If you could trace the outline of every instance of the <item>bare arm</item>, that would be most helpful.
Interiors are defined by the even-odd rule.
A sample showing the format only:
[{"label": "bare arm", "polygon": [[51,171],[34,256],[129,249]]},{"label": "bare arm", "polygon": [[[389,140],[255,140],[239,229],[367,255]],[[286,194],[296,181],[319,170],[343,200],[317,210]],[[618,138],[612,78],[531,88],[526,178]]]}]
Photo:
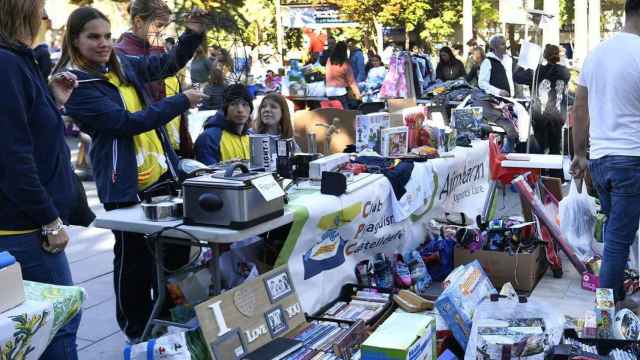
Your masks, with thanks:
[{"label": "bare arm", "polygon": [[[573,128],[574,150],[574,158],[571,167],[571,174],[577,179],[582,179],[585,177],[588,166],[587,155],[587,144],[589,132],[588,94],[588,89],[583,86],[578,86],[576,90],[576,99],[574,105],[574,123]],[[578,185],[579,192],[582,185]]]},{"label": "bare arm", "polygon": [[577,86],[576,93],[576,97],[574,105],[574,123],[573,128],[574,152],[576,156],[586,157],[587,147],[587,143],[589,132],[588,94],[588,88],[581,86]]}]

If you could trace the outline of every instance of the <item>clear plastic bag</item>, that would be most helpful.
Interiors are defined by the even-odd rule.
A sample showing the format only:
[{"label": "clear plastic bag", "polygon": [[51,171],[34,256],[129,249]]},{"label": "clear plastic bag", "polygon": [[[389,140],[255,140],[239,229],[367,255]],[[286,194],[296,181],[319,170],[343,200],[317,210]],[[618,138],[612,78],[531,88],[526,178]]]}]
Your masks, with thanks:
[{"label": "clear plastic bag", "polygon": [[594,239],[594,233],[596,222],[597,206],[594,198],[590,197],[586,191],[578,192],[575,181],[572,182],[569,194],[559,203],[560,219],[560,227],[562,232],[580,260],[584,262],[593,257],[592,243]]},{"label": "clear plastic bag", "polygon": [[560,343],[564,327],[564,316],[553,309],[553,306],[546,305],[531,299],[526,303],[519,303],[518,298],[502,298],[495,302],[487,298],[476,308],[470,337],[465,353],[465,360],[502,360],[506,350],[511,352],[511,359],[543,360],[552,347]]}]

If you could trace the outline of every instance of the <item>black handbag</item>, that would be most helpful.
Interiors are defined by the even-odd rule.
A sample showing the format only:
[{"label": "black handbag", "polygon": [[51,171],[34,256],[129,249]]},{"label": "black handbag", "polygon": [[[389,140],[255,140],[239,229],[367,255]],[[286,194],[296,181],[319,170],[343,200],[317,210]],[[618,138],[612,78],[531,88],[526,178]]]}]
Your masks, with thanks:
[{"label": "black handbag", "polygon": [[87,227],[93,222],[96,217],[94,213],[89,206],[84,187],[78,175],[74,173],[73,175],[74,187],[74,198],[72,202],[72,205],[68,220],[70,225],[73,225]]}]

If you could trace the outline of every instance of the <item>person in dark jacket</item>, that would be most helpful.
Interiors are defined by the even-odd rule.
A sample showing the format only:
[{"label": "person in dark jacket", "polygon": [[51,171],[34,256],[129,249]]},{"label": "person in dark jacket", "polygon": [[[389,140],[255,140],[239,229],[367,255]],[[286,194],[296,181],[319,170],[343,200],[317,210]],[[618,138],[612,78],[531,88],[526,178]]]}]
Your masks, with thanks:
[{"label": "person in dark jacket", "polygon": [[194,147],[197,160],[207,165],[211,165],[222,161],[239,160],[250,160],[250,147],[248,134],[250,126],[250,116],[253,110],[252,99],[246,87],[240,84],[229,85],[225,90],[223,110],[207,120],[204,126],[204,130],[197,139]]},{"label": "person in dark jacket", "polygon": [[[163,0],[133,0],[130,5],[129,11],[131,18],[132,31],[123,34],[115,48],[119,54],[134,56],[145,56],[162,54],[166,52],[159,36],[170,22],[171,10]],[[187,114],[183,113],[164,126],[173,148],[180,157],[193,158],[193,143],[188,128],[188,119]],[[173,96],[182,91],[177,76],[172,76],[165,79],[148,83],[145,86],[155,102],[167,97]]]},{"label": "person in dark jacket", "polygon": [[204,93],[207,95],[207,99],[204,101],[200,107],[200,110],[222,110],[224,99],[223,97],[225,88],[224,83],[224,74],[220,67],[216,67],[211,70],[208,83],[204,89]]},{"label": "person in dark jacket", "polygon": [[564,66],[559,64],[560,60],[560,48],[555,45],[547,44],[542,55],[547,63],[539,66],[535,74],[537,89],[533,89],[534,73],[531,69],[518,68],[514,76],[514,82],[532,87],[532,92],[535,96],[533,101],[532,122],[535,137],[540,153],[561,154],[562,128],[564,124],[567,107],[567,94],[570,77],[570,71]]},{"label": "person in dark jacket", "polygon": [[[66,104],[66,113],[79,123],[81,128],[94,139],[90,153],[100,200],[107,211],[133,205],[140,201],[140,193],[167,179],[176,178],[177,156],[170,143],[164,125],[203,100],[203,94],[195,89],[156,102],[147,91],[145,84],[172,76],[187,63],[203,39],[202,11],[196,9],[186,22],[187,30],[180,38],[175,50],[169,54],[135,57],[119,55],[113,51],[109,21],[104,14],[91,7],[82,7],[75,10],[68,19],[62,55],[55,71],[70,68],[81,83]],[[117,301],[116,315],[119,325],[131,341],[137,341],[142,335],[153,306],[153,257],[146,247],[144,235],[114,231],[116,242],[114,248],[114,284]]]},{"label": "person in dark jacket", "polygon": [[48,44],[40,44],[33,49],[36,60],[39,68],[44,78],[48,79],[50,75],[53,68],[53,64]]},{"label": "person in dark jacket", "polygon": [[485,54],[484,50],[480,47],[476,47],[471,51],[471,55],[469,58],[468,64],[466,67],[466,74],[465,79],[470,85],[474,86],[478,86],[478,81],[479,73],[481,65],[485,58]]},{"label": "person in dark jacket", "polygon": [[358,47],[355,39],[348,39],[347,43],[349,50],[349,59],[354,76],[357,83],[360,83],[366,81],[367,73],[365,69],[365,61],[363,51]]},{"label": "person in dark jacket", "polygon": [[[63,224],[68,224],[76,192],[70,160],[70,152],[64,137],[64,126],[60,110],[77,84],[75,74],[61,73],[53,77],[49,87],[36,61],[36,53],[32,49],[44,12],[44,0],[1,0],[0,5],[0,76],[0,130],[0,252],[9,251],[21,265],[23,279],[31,281],[66,286],[73,285],[70,269],[64,250],[70,240]],[[80,321],[79,312],[56,333],[40,358],[46,360],[77,359],[76,334]]]},{"label": "person in dark jacket", "polygon": [[464,65],[461,61],[457,59],[452,51],[449,47],[442,47],[439,52],[440,60],[436,68],[436,79],[443,81],[447,81],[456,80],[462,78],[466,76]]}]

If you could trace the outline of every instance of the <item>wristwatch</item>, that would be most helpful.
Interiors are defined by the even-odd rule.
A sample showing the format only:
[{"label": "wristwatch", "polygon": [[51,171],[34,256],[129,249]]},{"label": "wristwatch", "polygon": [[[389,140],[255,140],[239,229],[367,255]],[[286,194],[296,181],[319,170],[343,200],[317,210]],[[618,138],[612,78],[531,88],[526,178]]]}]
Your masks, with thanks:
[{"label": "wristwatch", "polygon": [[42,226],[42,234],[43,236],[47,236],[51,235],[56,236],[64,229],[64,225],[62,221],[60,219],[56,219],[54,227],[50,227]]}]

